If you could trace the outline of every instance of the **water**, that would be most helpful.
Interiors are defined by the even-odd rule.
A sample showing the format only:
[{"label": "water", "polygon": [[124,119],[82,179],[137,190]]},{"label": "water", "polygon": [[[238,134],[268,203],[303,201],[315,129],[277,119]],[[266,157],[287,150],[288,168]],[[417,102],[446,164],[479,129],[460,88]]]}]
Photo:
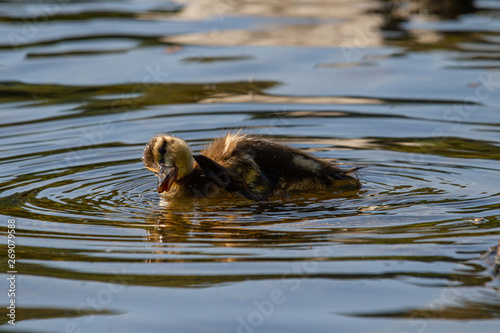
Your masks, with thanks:
[{"label": "water", "polygon": [[[358,332],[497,332],[500,318],[499,283],[493,248],[500,239],[499,169],[500,151],[500,26],[498,1],[457,2],[445,9],[415,2],[359,1],[292,2],[196,1],[180,4],[157,0],[112,2],[108,1],[0,1],[0,189],[2,252],[7,254],[7,220],[16,220],[16,327],[8,324],[9,317],[2,316],[0,330],[26,332]],[[152,135],[165,131],[183,138],[198,152],[221,133],[241,128],[253,134],[271,137],[338,163],[343,167],[366,166],[360,173],[362,187],[356,191],[295,194],[261,203],[239,200],[200,200],[160,201],[155,191],[156,179],[140,162],[143,147]],[[7,257],[3,257],[0,290],[2,308],[8,305]]]}]

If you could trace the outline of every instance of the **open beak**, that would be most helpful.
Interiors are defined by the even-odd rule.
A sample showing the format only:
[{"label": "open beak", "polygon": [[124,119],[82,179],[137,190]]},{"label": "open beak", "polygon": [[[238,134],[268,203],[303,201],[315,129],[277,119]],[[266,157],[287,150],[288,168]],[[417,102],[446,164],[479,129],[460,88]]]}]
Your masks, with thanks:
[{"label": "open beak", "polygon": [[176,179],[177,178],[178,170],[176,166],[168,167],[164,165],[160,165],[160,169],[158,175],[158,185],[157,190],[160,195],[163,192],[168,192],[170,189],[173,183]]}]

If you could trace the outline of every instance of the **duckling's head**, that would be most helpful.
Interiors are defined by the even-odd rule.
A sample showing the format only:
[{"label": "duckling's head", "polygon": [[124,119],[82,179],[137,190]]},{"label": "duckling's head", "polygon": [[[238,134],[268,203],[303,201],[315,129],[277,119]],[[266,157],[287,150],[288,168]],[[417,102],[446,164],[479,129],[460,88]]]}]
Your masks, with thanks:
[{"label": "duckling's head", "polygon": [[151,139],[145,147],[142,159],[144,166],[158,176],[158,193],[168,192],[175,181],[184,177],[193,171],[193,161],[192,152],[186,142],[181,139],[167,135],[157,135]]}]

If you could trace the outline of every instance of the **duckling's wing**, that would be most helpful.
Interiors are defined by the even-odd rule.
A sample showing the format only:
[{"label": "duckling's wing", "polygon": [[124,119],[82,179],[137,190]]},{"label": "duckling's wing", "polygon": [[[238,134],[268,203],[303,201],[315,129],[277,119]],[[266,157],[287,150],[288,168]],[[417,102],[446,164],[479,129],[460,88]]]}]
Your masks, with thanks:
[{"label": "duckling's wing", "polygon": [[228,162],[227,168],[232,171],[237,173],[243,179],[247,185],[253,192],[265,197],[270,196],[276,186],[276,182],[271,182],[262,171],[256,163],[252,159],[244,158],[236,158]]},{"label": "duckling's wing", "polygon": [[203,155],[193,155],[193,157],[201,168],[205,176],[212,180],[220,187],[231,193],[232,192],[237,192],[251,200],[258,201],[267,200],[268,196],[263,193],[259,193],[250,189],[242,177],[231,171],[209,158]]}]

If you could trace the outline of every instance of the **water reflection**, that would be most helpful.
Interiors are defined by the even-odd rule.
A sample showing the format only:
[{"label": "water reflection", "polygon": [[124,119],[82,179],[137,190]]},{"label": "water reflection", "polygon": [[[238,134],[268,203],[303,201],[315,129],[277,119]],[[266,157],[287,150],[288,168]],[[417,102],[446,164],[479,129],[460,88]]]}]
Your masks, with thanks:
[{"label": "water reflection", "polygon": [[[379,1],[359,2],[355,5],[341,1],[300,2],[296,1],[222,1],[215,4],[208,0],[202,1],[193,1],[177,18],[184,20],[202,20],[208,17],[218,16],[221,21],[240,16],[255,17],[256,21],[252,28],[243,30],[225,28],[223,23],[221,29],[215,29],[204,32],[165,37],[163,40],[168,43],[216,45],[257,45],[266,46],[275,45],[326,46],[362,47],[382,45],[382,39],[377,29],[382,21],[380,15],[373,14],[369,11],[380,7]],[[163,19],[160,14],[156,19]],[[151,18],[151,14],[146,17]]]},{"label": "water reflection", "polygon": [[[217,15],[222,21],[228,16],[270,17],[272,21],[261,20],[253,29],[238,30],[232,29],[218,29],[207,32],[164,37],[164,41],[171,43],[190,44],[233,45],[296,45],[313,47],[338,46],[345,48],[346,56],[356,53],[351,48],[372,47],[382,45],[388,40],[403,41],[405,46],[411,47],[412,41],[421,44],[428,44],[443,41],[441,35],[429,29],[408,29],[405,24],[411,21],[437,21],[445,19],[455,19],[460,15],[474,13],[476,9],[472,0],[463,1],[459,0],[437,1],[424,0],[402,1],[393,0],[344,2],[335,0],[307,3],[295,1],[222,1],[214,5],[212,1],[194,1],[177,17],[186,20],[200,20]],[[155,18],[161,20],[161,16]]]},{"label": "water reflection", "polygon": [[[195,239],[199,237],[209,242],[212,238],[227,240],[228,244],[215,242],[214,246],[255,246],[259,243],[270,245],[269,241],[268,232],[280,242],[284,244],[288,241],[295,243],[299,234],[292,238],[287,231],[278,237],[282,233],[278,230],[280,226],[296,226],[300,222],[306,222],[314,219],[311,225],[321,225],[318,220],[348,215],[356,207],[346,206],[350,199],[361,198],[362,190],[354,187],[351,191],[345,189],[336,193],[332,193],[328,191],[304,194],[295,193],[285,199],[281,198],[274,198],[270,201],[257,203],[246,200],[234,199],[225,201],[204,199],[199,201],[184,200],[164,201],[161,205],[163,209],[157,219],[149,222],[156,225],[155,229],[149,231],[148,236],[153,241],[183,242],[187,238]],[[272,226],[272,230],[266,230],[267,226]]]}]

